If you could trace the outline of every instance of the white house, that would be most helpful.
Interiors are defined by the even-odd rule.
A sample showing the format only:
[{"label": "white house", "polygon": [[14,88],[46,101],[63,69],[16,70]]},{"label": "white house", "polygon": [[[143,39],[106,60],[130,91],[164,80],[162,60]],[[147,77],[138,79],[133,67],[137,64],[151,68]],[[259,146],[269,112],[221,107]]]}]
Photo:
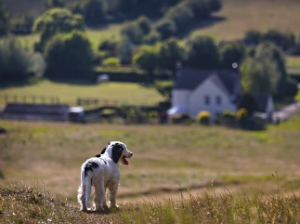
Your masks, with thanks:
[{"label": "white house", "polygon": [[211,118],[214,118],[223,111],[230,111],[235,112],[237,108],[236,102],[239,96],[241,96],[243,91],[240,83],[238,73],[231,71],[215,71],[201,70],[183,69],[179,69],[176,75],[176,79],[174,88],[172,92],[172,107],[169,111],[169,115],[176,114],[177,108],[182,114],[184,107],[184,112],[195,118],[200,111],[209,111],[211,114]]}]

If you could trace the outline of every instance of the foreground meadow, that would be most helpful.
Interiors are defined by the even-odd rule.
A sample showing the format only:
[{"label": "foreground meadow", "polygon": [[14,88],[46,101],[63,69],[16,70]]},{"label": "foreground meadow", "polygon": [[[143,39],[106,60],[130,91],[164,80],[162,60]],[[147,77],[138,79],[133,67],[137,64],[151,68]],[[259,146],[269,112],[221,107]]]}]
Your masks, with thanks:
[{"label": "foreground meadow", "polygon": [[[53,223],[72,223],[76,220],[80,223],[102,223],[106,222],[121,223],[192,223],[252,223],[295,223],[299,218],[299,197],[300,181],[299,144],[300,115],[278,126],[270,126],[265,132],[249,132],[213,126],[209,127],[198,126],[154,125],[136,125],[94,124],[82,125],[67,123],[33,122],[25,122],[1,120],[1,126],[7,129],[8,133],[0,136],[0,219],[12,223],[19,219],[24,221],[18,223],[35,223],[41,220],[53,220]],[[135,155],[129,162],[129,166],[121,166],[121,181],[118,197],[123,209],[107,214],[99,214],[79,213],[76,201],[76,193],[80,180],[80,166],[84,160],[100,152],[110,139],[124,141]]]}]

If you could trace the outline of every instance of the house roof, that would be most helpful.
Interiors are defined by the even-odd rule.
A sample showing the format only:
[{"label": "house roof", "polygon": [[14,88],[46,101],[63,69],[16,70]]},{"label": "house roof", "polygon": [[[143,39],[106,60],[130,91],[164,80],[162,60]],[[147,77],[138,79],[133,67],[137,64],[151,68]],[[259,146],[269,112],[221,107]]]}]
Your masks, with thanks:
[{"label": "house roof", "polygon": [[236,85],[239,80],[239,78],[238,73],[231,71],[222,71],[204,70],[182,69],[181,69],[177,71],[175,84],[174,89],[181,90],[192,90],[194,89],[205,80],[208,78],[212,78],[210,79],[223,90],[231,94],[233,94],[235,90]]}]

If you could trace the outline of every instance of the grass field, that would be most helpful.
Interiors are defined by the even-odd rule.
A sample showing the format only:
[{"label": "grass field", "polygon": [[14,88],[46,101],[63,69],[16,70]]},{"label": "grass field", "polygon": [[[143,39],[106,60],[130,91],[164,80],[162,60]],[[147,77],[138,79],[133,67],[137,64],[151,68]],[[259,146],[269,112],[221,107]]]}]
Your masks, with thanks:
[{"label": "grass field", "polygon": [[225,40],[234,40],[242,38],[249,29],[255,29],[264,32],[270,29],[275,29],[283,32],[300,33],[300,22],[298,10],[300,6],[300,1],[292,0],[283,1],[279,0],[224,0],[222,10],[216,15],[224,19],[213,24],[205,22],[199,24],[199,29],[194,31],[195,32],[203,34],[210,34]]},{"label": "grass field", "polygon": [[[56,220],[55,223],[64,223],[69,222],[76,217],[79,223],[90,223],[98,219],[115,223],[130,223],[134,220],[138,223],[195,223],[195,218],[201,223],[240,223],[249,223],[257,219],[257,223],[270,223],[273,218],[277,224],[284,220],[299,220],[299,193],[300,183],[299,144],[300,115],[278,126],[270,126],[265,132],[249,132],[214,126],[208,127],[198,126],[120,125],[98,124],[80,125],[68,123],[0,121],[2,127],[7,129],[8,133],[0,136],[0,193],[3,198],[0,202],[0,220],[14,220],[18,218],[23,220]],[[118,197],[124,211],[105,214],[90,214],[77,212],[76,193],[80,178],[80,166],[84,160],[98,153],[111,140],[124,141],[135,156],[129,160],[129,166],[121,166],[121,181]],[[19,186],[3,187],[15,180]],[[65,216],[60,210],[67,211]],[[32,188],[38,189],[36,193]]]},{"label": "grass field", "polygon": [[163,97],[153,88],[143,86],[139,84],[123,83],[115,83],[113,82],[96,85],[88,85],[84,83],[80,84],[75,84],[61,83],[53,82],[48,80],[44,80],[32,85],[9,87],[0,87],[0,108],[5,106],[5,100],[4,96],[7,95],[11,96],[16,95],[20,97],[25,96],[32,96],[34,95],[48,97],[59,97],[61,103],[65,103],[71,106],[75,105],[78,97],[83,98],[95,98],[103,100],[117,101],[121,103],[125,102],[135,104],[154,104],[159,102],[163,100]]}]

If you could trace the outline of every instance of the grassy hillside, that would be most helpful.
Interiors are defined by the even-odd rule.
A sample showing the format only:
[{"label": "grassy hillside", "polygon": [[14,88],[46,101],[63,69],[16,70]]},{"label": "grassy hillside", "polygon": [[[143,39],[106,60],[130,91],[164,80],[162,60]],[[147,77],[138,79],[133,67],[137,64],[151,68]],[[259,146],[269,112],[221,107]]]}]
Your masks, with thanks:
[{"label": "grassy hillside", "polygon": [[[39,221],[59,223],[89,223],[171,223],[295,223],[299,218],[299,190],[300,182],[299,147],[300,141],[298,137],[300,126],[300,116],[287,122],[270,128],[264,132],[248,132],[217,127],[187,126],[158,126],[154,125],[138,126],[132,125],[128,126],[101,124],[80,125],[67,123],[1,121],[1,125],[8,130],[8,134],[0,135],[0,223],[35,223]],[[80,180],[80,166],[84,160],[98,153],[109,140],[123,140],[134,153],[134,157],[129,160],[129,167],[121,166],[121,183],[118,196],[122,209],[111,213],[80,213],[76,201],[76,193]]]},{"label": "grassy hillside", "polygon": [[139,197],[147,195],[170,193],[180,196],[179,188],[190,188],[195,193],[207,185],[211,185],[213,179],[216,186],[223,186],[229,189],[249,189],[272,193],[276,192],[281,193],[298,191],[300,184],[299,143],[300,116],[278,126],[271,126],[266,132],[246,132],[219,127],[185,126],[132,125],[100,124],[79,125],[66,123],[1,121],[1,125],[8,130],[8,134],[0,136],[0,168],[3,178],[0,182],[4,183],[14,180],[22,181],[29,184],[37,184],[59,196],[67,198],[71,201],[75,201],[76,189],[80,179],[79,168],[84,160],[100,152],[107,142],[113,140],[124,141],[134,153],[134,157],[130,161],[130,165],[121,167],[122,177],[120,189],[120,197],[127,201],[134,196]]}]

